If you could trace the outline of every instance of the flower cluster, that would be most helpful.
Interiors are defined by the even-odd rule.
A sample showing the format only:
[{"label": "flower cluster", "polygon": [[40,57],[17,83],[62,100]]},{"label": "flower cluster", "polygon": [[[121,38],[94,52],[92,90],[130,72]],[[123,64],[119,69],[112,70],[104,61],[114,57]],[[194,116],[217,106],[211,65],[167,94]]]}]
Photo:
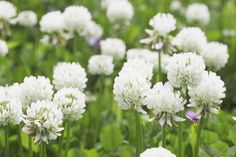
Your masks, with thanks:
[{"label": "flower cluster", "polygon": [[159,148],[152,148],[146,149],[142,154],[141,152],[140,157],[176,157],[176,155],[175,155],[168,150],[162,147],[157,147]]},{"label": "flower cluster", "polygon": [[37,23],[37,16],[35,12],[28,10],[26,11],[24,11],[20,12],[16,19],[15,19],[18,24],[22,26],[28,27],[32,27],[36,25]]}]

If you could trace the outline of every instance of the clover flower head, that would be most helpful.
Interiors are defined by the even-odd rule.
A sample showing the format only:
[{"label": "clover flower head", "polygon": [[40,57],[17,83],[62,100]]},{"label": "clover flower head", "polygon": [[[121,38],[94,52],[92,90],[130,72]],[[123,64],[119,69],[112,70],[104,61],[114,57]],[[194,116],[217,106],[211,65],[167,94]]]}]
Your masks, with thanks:
[{"label": "clover flower head", "polygon": [[175,155],[168,150],[162,147],[157,147],[159,148],[152,148],[146,149],[142,154],[141,152],[140,157],[176,157],[176,155]]}]

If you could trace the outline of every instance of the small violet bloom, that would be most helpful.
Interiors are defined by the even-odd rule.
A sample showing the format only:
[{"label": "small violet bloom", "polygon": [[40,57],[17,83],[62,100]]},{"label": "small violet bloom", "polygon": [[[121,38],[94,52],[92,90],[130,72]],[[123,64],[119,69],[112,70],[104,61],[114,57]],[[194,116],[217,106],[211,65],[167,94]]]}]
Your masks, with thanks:
[{"label": "small violet bloom", "polygon": [[201,120],[201,115],[198,114],[192,111],[189,111],[186,113],[186,117],[191,121],[195,123],[199,122],[200,118]]},{"label": "small violet bloom", "polygon": [[98,47],[100,42],[99,39],[91,38],[87,40],[88,44],[91,46],[93,46]]}]

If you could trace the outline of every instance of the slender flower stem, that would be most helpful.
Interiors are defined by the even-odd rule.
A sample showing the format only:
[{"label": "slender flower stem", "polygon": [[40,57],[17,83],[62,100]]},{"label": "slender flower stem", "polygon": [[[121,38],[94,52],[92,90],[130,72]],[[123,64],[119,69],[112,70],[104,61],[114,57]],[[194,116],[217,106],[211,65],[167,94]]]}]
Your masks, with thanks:
[{"label": "slender flower stem", "polygon": [[42,143],[41,142],[38,146],[39,148],[39,157],[43,157],[43,156]]},{"label": "slender flower stem", "polygon": [[28,157],[33,157],[32,144],[32,139],[30,135],[28,138],[28,143],[29,147],[28,150],[29,148],[29,153]]},{"label": "slender flower stem", "polygon": [[9,152],[9,127],[7,126],[5,126],[5,157],[10,157]]},{"label": "slender flower stem", "polygon": [[47,157],[46,148],[46,143],[44,142],[42,142],[42,147],[43,157]]},{"label": "slender flower stem", "polygon": [[69,156],[68,155],[69,145],[70,131],[70,124],[69,120],[65,123],[67,124],[66,137],[66,144],[65,153],[65,157]]},{"label": "slender flower stem", "polygon": [[[183,123],[179,123],[178,128],[178,156],[176,157],[183,157]],[[181,116],[185,113],[182,111],[181,114]]]},{"label": "slender flower stem", "polygon": [[197,137],[195,146],[194,151],[193,153],[195,154],[192,156],[197,157],[199,156],[199,154],[200,140],[201,132],[204,125],[205,112],[204,111],[201,117],[200,123],[197,131]]},{"label": "slender flower stem", "polygon": [[18,137],[19,151],[19,156],[22,157],[24,156],[22,142],[21,129],[21,127],[19,124],[18,128],[17,132],[18,130]]},{"label": "slender flower stem", "polygon": [[165,148],[166,146],[166,128],[165,124],[162,128],[162,147]]}]

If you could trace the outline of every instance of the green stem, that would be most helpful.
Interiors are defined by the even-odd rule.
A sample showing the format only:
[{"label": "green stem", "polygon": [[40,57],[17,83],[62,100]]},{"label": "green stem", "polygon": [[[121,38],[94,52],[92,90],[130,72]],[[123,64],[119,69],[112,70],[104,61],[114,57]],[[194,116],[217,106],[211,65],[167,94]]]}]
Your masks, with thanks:
[{"label": "green stem", "polygon": [[9,127],[7,126],[5,126],[5,157],[10,157],[9,154]]},{"label": "green stem", "polygon": [[[183,124],[181,121],[178,126],[178,156],[176,157],[183,157],[183,151],[184,153],[183,146]],[[184,111],[181,112],[181,117],[183,117],[184,113]]]},{"label": "green stem", "polygon": [[47,157],[46,148],[46,143],[42,142],[42,147],[43,157]]},{"label": "green stem", "polygon": [[28,157],[33,157],[32,144],[32,139],[30,135],[28,138],[29,149],[28,147],[29,151],[29,153]]},{"label": "green stem", "polygon": [[21,129],[20,124],[18,127],[18,131],[17,129],[18,133],[18,137],[19,151],[19,156],[22,157],[24,156],[22,142]]},{"label": "green stem", "polygon": [[200,140],[201,132],[204,125],[205,112],[203,112],[200,122],[197,132],[197,136],[194,152],[194,157],[198,157],[199,155]]},{"label": "green stem", "polygon": [[166,128],[165,124],[162,128],[162,147],[165,148],[166,146]]},{"label": "green stem", "polygon": [[142,153],[143,149],[143,137],[142,126],[140,120],[140,116],[138,112],[137,111],[133,111],[135,120],[136,130],[136,141],[137,139],[136,144],[136,157],[140,157],[138,156]]},{"label": "green stem", "polygon": [[41,143],[38,145],[39,149],[39,157],[43,157],[43,153],[42,150],[43,152],[42,147],[42,143]]},{"label": "green stem", "polygon": [[65,157],[69,156],[68,155],[69,145],[70,131],[70,124],[69,120],[65,123],[67,123],[66,138],[66,144],[65,153]]}]

